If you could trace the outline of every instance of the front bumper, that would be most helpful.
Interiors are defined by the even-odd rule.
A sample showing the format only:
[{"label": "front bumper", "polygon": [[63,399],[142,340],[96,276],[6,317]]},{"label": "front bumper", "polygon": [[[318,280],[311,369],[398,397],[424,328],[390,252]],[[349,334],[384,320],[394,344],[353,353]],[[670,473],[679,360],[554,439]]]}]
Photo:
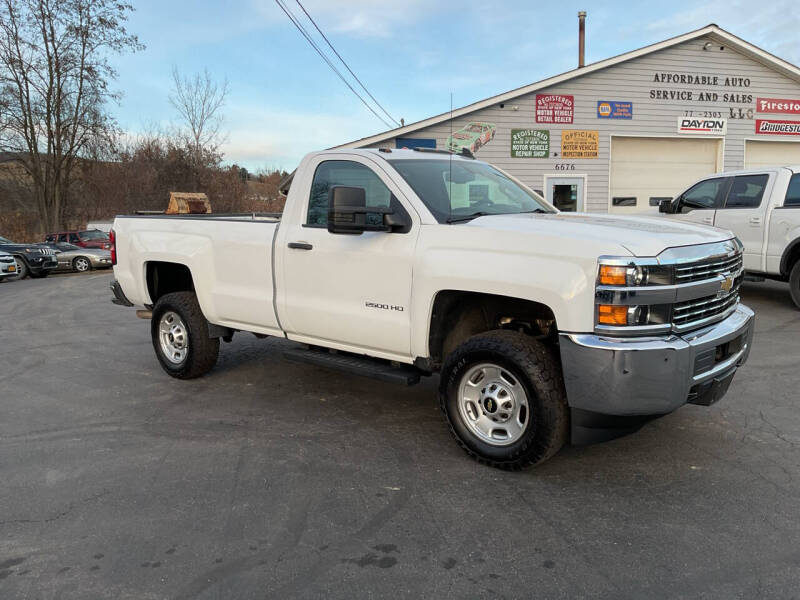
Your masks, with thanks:
[{"label": "front bumper", "polygon": [[723,321],[685,334],[654,337],[625,338],[584,334],[560,333],[560,349],[568,402],[573,411],[619,416],[655,416],[669,413],[688,402],[707,405],[717,401],[723,396],[737,368],[747,360],[752,343],[755,313],[744,305],[739,305],[735,311]]},{"label": "front bumper", "polygon": [[28,261],[28,268],[31,273],[38,274],[45,271],[52,271],[58,267],[58,262],[54,256],[47,256],[41,261]]}]

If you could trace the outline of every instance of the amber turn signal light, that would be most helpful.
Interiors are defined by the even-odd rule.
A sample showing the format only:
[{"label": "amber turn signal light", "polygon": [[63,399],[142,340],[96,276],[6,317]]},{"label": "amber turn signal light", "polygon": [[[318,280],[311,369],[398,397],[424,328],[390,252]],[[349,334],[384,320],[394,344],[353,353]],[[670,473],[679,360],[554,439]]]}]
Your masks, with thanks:
[{"label": "amber turn signal light", "polygon": [[606,305],[602,304],[598,306],[598,323],[605,325],[628,325],[628,307],[626,306]]},{"label": "amber turn signal light", "polygon": [[599,274],[599,283],[602,285],[611,285],[624,286],[627,282],[626,273],[627,275],[627,267],[622,266],[602,265],[601,264]]}]

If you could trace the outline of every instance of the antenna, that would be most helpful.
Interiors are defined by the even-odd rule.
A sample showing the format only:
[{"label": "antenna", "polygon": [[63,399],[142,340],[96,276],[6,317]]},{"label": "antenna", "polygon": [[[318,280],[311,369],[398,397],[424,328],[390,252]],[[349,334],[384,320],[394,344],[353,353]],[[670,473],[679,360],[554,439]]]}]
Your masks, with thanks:
[{"label": "antenna", "polygon": [[[449,167],[448,190],[448,220],[452,219],[452,162],[453,154],[451,151],[449,158]],[[450,143],[453,143],[453,93],[451,90],[450,99],[450,117],[449,121],[450,127]]]}]

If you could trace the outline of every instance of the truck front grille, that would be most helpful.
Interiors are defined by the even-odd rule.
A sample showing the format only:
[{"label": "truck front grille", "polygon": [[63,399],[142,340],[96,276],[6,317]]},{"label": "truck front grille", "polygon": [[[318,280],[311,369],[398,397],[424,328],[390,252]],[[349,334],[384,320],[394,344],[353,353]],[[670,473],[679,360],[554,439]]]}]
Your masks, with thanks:
[{"label": "truck front grille", "polygon": [[712,261],[704,261],[676,266],[676,279],[675,283],[680,284],[707,279],[711,279],[720,274],[738,274],[742,268],[742,254],[739,253],[732,256]]},{"label": "truck front grille", "polygon": [[729,292],[716,295],[706,296],[674,304],[672,318],[673,327],[677,331],[686,331],[716,320],[725,316],[735,308],[739,301],[739,288],[743,279],[742,260],[742,253],[738,252],[732,256],[712,261],[705,261],[677,266],[675,275],[677,284],[713,279],[719,276],[728,277],[733,277],[733,283]]}]

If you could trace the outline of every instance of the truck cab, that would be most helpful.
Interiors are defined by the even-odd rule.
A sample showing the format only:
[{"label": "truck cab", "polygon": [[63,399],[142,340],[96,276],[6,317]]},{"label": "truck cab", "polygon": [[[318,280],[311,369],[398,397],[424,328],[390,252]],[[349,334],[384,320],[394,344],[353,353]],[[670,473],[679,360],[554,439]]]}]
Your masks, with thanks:
[{"label": "truck cab", "polygon": [[800,261],[800,167],[772,167],[767,168],[720,173],[708,176],[693,184],[673,200],[661,203],[659,210],[671,218],[687,222],[706,224],[732,231],[744,245],[743,263],[745,271],[756,277],[765,277],[789,282],[793,301],[800,307],[800,267],[794,271]]}]

